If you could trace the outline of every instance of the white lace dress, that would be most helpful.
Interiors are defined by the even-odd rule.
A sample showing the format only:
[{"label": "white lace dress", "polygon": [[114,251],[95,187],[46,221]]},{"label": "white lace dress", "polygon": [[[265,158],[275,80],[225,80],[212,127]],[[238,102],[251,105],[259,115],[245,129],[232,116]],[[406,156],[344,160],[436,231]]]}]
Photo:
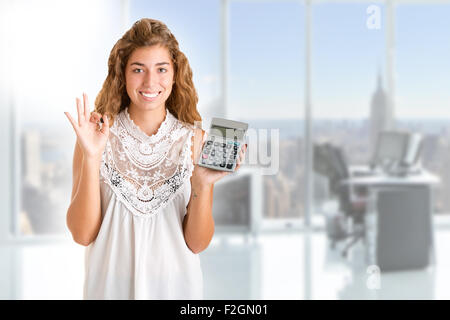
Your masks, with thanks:
[{"label": "white lace dress", "polygon": [[84,299],[203,299],[203,282],[199,256],[190,251],[184,240],[182,225],[191,190],[190,179],[193,169],[191,154],[193,127],[176,119],[168,110],[164,121],[155,135],[149,136],[139,129],[130,118],[126,109],[116,117],[103,155],[100,172],[100,183],[102,223],[96,240],[86,248],[85,267]]}]

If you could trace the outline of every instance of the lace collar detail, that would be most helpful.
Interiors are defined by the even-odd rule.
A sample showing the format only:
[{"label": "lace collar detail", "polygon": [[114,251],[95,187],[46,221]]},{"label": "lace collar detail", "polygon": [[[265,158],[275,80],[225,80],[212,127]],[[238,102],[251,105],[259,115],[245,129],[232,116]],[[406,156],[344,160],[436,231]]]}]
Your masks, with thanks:
[{"label": "lace collar detail", "polygon": [[180,192],[192,174],[194,166],[191,158],[192,152],[191,148],[194,130],[192,126],[176,119],[167,109],[166,117],[157,132],[152,137],[144,133],[130,118],[128,113],[125,109],[117,116],[117,120],[110,129],[110,134],[103,155],[100,173],[104,182],[110,186],[121,202],[135,215],[150,217],[167,205],[176,194]]},{"label": "lace collar detail", "polygon": [[132,120],[128,111],[128,107],[119,114],[119,118],[123,125],[132,136],[138,139],[143,142],[154,143],[162,139],[166,135],[167,135],[173,125],[177,119],[173,116],[166,107],[166,114],[165,118],[158,129],[156,133],[150,136],[143,132],[139,126]]},{"label": "lace collar detail", "polygon": [[141,169],[147,170],[159,164],[163,159],[167,157],[173,143],[186,133],[186,126],[180,121],[178,121],[166,108],[166,118],[161,124],[157,132],[153,135],[149,136],[142,131],[133,121],[129,116],[127,108],[118,115],[118,121],[114,123],[111,131],[118,139],[121,143],[125,154],[131,162]]}]

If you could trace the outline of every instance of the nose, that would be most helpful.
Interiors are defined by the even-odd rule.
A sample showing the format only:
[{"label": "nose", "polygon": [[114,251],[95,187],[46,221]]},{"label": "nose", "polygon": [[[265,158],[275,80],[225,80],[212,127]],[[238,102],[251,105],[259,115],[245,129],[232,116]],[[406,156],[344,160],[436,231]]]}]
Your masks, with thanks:
[{"label": "nose", "polygon": [[153,87],[157,82],[157,74],[152,71],[148,71],[150,72],[147,72],[144,78],[144,85],[147,87]]}]

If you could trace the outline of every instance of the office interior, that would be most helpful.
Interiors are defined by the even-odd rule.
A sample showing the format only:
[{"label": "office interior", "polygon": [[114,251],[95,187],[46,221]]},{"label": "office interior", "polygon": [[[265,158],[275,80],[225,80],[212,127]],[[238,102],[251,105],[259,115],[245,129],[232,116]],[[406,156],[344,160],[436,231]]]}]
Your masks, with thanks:
[{"label": "office interior", "polygon": [[242,169],[216,183],[214,191],[215,234],[208,248],[200,254],[204,279],[204,299],[325,299],[329,300],[404,299],[449,299],[450,175],[447,169],[450,159],[449,66],[450,47],[446,41],[450,28],[450,1],[401,0],[369,1],[318,0],[276,1],[243,0],[149,1],[138,0],[52,1],[0,1],[0,145],[3,155],[0,162],[0,299],[82,299],[84,274],[84,247],[74,242],[66,226],[65,214],[70,200],[72,177],[72,159],[75,136],[63,112],[75,112],[75,98],[86,92],[93,103],[106,75],[108,56],[113,45],[136,20],[146,16],[165,22],[177,38],[192,67],[204,129],[208,128],[212,116],[247,122],[249,149]]}]

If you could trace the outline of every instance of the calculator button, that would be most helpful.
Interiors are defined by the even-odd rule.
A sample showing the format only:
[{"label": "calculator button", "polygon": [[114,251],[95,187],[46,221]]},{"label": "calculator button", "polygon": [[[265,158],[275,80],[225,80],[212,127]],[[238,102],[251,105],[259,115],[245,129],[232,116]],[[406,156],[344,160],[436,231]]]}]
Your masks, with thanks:
[{"label": "calculator button", "polygon": [[210,140],[206,142],[208,144],[206,145],[211,145],[213,142],[214,141]]},{"label": "calculator button", "polygon": [[220,167],[225,167],[226,163],[222,162],[220,165]]},{"label": "calculator button", "polygon": [[232,169],[233,165],[234,164],[227,164],[227,169]]},{"label": "calculator button", "polygon": [[207,159],[208,157],[208,155],[207,154],[203,154],[202,157],[203,159]]},{"label": "calculator button", "polygon": [[214,146],[218,146],[219,144],[219,142],[214,142]]}]

